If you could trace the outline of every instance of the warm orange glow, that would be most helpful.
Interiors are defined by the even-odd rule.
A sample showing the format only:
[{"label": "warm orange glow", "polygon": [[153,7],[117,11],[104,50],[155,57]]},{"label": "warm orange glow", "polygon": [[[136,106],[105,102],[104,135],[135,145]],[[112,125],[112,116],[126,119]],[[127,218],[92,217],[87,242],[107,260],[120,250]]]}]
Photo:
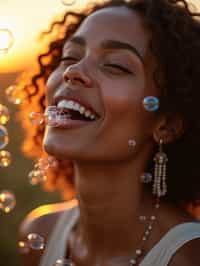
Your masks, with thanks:
[{"label": "warm orange glow", "polygon": [[[35,57],[42,48],[40,43],[37,38],[40,31],[47,29],[50,22],[55,15],[62,13],[68,8],[68,5],[64,5],[61,1],[68,2],[74,2],[74,0],[33,0],[35,1],[19,0],[5,1],[1,0],[0,3],[0,29],[4,28],[8,29],[13,33],[15,41],[12,47],[6,54],[0,55],[0,73],[10,72],[20,70],[32,65],[32,62],[35,61]],[[75,7],[81,6],[90,1],[95,2],[92,0],[76,0]],[[199,0],[191,0],[196,4],[200,5]],[[101,2],[105,0],[97,0]]]},{"label": "warm orange glow", "polygon": [[[11,1],[0,1],[0,29],[3,28],[9,29],[13,34],[15,39],[12,49],[7,53],[0,56],[0,73],[16,71],[23,69],[32,65],[32,62],[35,61],[35,57],[42,48],[41,44],[38,40],[39,33],[44,30],[48,29],[49,25],[53,18],[59,14],[62,14],[69,7],[62,4],[61,0],[36,0],[32,1],[22,0],[13,0]],[[89,0],[77,0],[75,5],[82,5]]]}]

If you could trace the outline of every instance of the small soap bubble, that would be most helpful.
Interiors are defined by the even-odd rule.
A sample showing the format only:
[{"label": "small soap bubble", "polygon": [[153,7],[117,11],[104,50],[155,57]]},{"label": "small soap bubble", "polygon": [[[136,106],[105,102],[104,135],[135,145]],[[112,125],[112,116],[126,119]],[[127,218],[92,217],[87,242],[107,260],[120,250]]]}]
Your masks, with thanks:
[{"label": "small soap bubble", "polygon": [[8,101],[14,104],[19,105],[22,101],[25,97],[26,99],[26,94],[24,90],[18,85],[12,85],[8,87],[5,91]]},{"label": "small soap bubble", "polygon": [[58,112],[57,107],[55,106],[48,106],[45,111],[44,115],[45,117],[45,121],[46,125],[50,126],[51,127],[56,127],[58,124],[57,120]]},{"label": "small soap bubble", "polygon": [[29,116],[29,118],[32,124],[35,125],[40,125],[44,123],[44,115],[42,113],[36,112],[31,112]]},{"label": "small soap bubble", "polygon": [[8,167],[10,165],[11,161],[11,156],[10,152],[3,150],[1,150],[0,153],[0,167]]},{"label": "small soap bubble", "polygon": [[157,111],[159,108],[159,99],[157,97],[151,96],[147,96],[149,97],[145,97],[143,101],[144,108],[148,111],[151,112]]},{"label": "small soap bubble", "polygon": [[135,147],[136,145],[136,141],[133,139],[131,139],[128,141],[128,145],[131,147]]},{"label": "small soap bubble", "polygon": [[46,170],[51,167],[56,167],[58,163],[55,157],[51,156],[47,156],[49,157],[41,158],[40,158],[35,166],[36,169],[45,170]]},{"label": "small soap bubble", "polygon": [[0,125],[0,149],[1,149],[5,148],[9,141],[8,132],[6,128],[4,126]]},{"label": "small soap bubble", "polygon": [[10,192],[12,191],[6,190],[4,190],[0,192],[0,208],[3,212],[8,213],[13,210],[16,205],[16,199],[14,193]]},{"label": "small soap bubble", "polygon": [[76,0],[61,0],[61,3],[67,6],[74,5],[76,2]]},{"label": "small soap bubble", "polygon": [[69,259],[58,259],[53,266],[75,266],[75,264]]},{"label": "small soap bubble", "polygon": [[47,175],[45,171],[43,170],[37,169],[32,170],[29,174],[28,177],[30,184],[34,186],[35,185],[37,185],[43,183],[47,180]]},{"label": "small soap bubble", "polygon": [[0,41],[1,39],[0,46],[0,54],[4,54],[8,52],[13,45],[14,41],[14,37],[12,33],[9,29],[5,28],[1,28],[0,31]]},{"label": "small soap bubble", "polygon": [[147,172],[146,172],[142,174],[141,177],[141,182],[144,183],[148,183],[152,182],[152,174]]},{"label": "small soap bubble", "polygon": [[4,125],[9,121],[10,117],[9,111],[7,107],[1,104],[0,105],[0,124],[3,125]]},{"label": "small soap bubble", "polygon": [[38,234],[34,233],[32,233],[28,235],[27,238],[27,242],[30,248],[34,250],[40,250],[44,249],[44,238]]},{"label": "small soap bubble", "polygon": [[19,241],[18,244],[18,249],[20,254],[28,254],[30,250],[28,243],[24,241]]}]

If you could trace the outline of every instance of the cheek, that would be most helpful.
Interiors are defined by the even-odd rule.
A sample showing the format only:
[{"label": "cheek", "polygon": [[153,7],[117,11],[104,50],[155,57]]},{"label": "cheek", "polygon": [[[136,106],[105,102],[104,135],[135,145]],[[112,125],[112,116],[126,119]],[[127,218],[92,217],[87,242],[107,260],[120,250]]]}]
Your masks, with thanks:
[{"label": "cheek", "polygon": [[121,82],[115,82],[104,84],[102,94],[103,101],[105,106],[105,110],[107,114],[117,114],[115,115],[129,114],[129,115],[134,112],[140,112],[142,108],[142,104],[144,97],[144,82],[142,81],[135,81],[131,79],[131,81],[126,81],[122,80]]},{"label": "cheek", "polygon": [[62,82],[62,78],[61,78],[62,76],[59,70],[55,70],[49,77],[46,84],[47,99],[49,99],[54,92],[57,87],[58,89],[58,87],[61,83]]}]

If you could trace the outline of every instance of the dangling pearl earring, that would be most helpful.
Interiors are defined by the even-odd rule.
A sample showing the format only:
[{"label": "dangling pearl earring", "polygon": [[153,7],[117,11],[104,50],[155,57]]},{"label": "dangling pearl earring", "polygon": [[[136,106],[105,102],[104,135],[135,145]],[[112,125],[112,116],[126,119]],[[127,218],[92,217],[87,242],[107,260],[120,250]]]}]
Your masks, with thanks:
[{"label": "dangling pearl earring", "polygon": [[162,196],[164,196],[168,193],[167,192],[166,176],[167,166],[166,165],[168,161],[168,157],[167,157],[166,153],[163,152],[163,141],[164,140],[160,139],[159,144],[159,151],[155,154],[154,158],[155,164],[154,174],[153,193],[155,195],[159,198]]}]

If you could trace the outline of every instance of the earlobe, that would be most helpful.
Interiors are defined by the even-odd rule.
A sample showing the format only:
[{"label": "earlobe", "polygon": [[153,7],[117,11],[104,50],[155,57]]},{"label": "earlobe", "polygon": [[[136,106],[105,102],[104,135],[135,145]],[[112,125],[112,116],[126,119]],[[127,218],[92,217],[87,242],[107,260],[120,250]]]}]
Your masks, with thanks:
[{"label": "earlobe", "polygon": [[159,143],[160,139],[163,139],[164,143],[170,143],[178,139],[184,134],[185,128],[184,122],[180,115],[174,115],[172,118],[172,116],[167,118],[166,116],[161,118],[157,124],[154,130],[153,135],[155,142]]}]

